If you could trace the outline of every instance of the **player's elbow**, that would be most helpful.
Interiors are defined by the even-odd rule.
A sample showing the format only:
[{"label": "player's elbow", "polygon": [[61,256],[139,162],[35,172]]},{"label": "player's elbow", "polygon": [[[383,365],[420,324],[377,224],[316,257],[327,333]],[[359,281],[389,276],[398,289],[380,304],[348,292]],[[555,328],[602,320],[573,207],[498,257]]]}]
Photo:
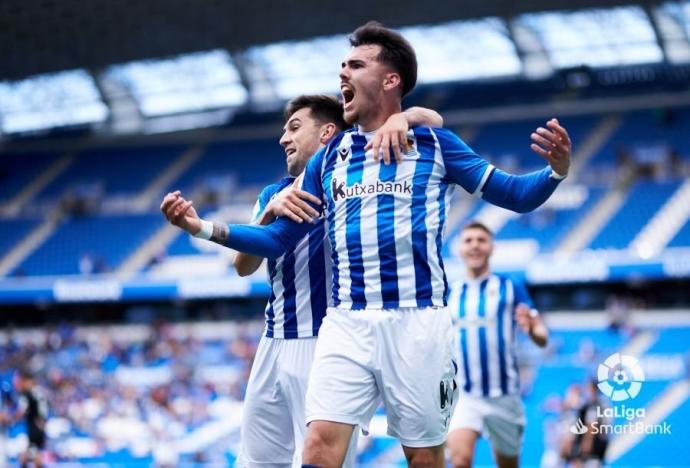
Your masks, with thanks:
[{"label": "player's elbow", "polygon": [[234,267],[239,277],[245,277],[250,275],[254,272],[243,265],[236,262],[235,261],[234,266]]}]

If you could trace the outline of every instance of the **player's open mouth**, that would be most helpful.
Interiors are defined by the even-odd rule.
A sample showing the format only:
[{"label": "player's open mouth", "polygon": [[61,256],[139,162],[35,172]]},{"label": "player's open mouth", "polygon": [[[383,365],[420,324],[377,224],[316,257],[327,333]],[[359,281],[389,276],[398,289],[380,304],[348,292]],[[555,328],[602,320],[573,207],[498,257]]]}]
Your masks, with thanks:
[{"label": "player's open mouth", "polygon": [[342,87],[341,88],[341,92],[343,99],[344,105],[346,106],[353,100],[355,95],[354,90],[353,90],[348,87],[344,86]]},{"label": "player's open mouth", "polygon": [[286,149],[285,152],[286,156],[289,157],[296,153],[296,149],[290,148],[288,149]]}]

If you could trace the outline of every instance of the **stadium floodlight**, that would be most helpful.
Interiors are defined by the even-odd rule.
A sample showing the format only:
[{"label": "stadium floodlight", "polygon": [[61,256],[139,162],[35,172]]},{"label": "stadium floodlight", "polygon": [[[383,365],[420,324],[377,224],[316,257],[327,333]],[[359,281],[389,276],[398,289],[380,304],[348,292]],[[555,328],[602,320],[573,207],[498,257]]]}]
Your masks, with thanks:
[{"label": "stadium floodlight", "polygon": [[604,9],[591,9],[568,12],[553,12],[524,14],[516,19],[520,24],[533,30],[540,38],[552,64],[557,68],[566,68],[584,65],[595,67],[601,67],[663,62],[663,55],[650,20],[643,9],[637,5]]},{"label": "stadium floodlight", "polygon": [[71,126],[101,123],[108,117],[108,109],[102,100],[93,77],[84,70],[79,69],[55,73],[32,76],[22,80],[0,82],[0,127],[5,134],[30,132]]},{"label": "stadium floodlight", "polygon": [[349,43],[346,35],[333,35],[298,41],[289,41],[248,48],[245,54],[247,65],[247,74],[255,101],[286,100],[301,94],[336,93],[339,89],[339,74],[342,59],[349,51]]},{"label": "stadium floodlight", "polygon": [[230,107],[238,107],[246,103],[249,95],[241,82],[240,76],[230,55],[224,49],[182,55],[167,59],[138,61],[109,67],[103,75],[103,80],[114,80],[127,88],[136,101],[143,116],[150,117],[197,112]]},{"label": "stadium floodlight", "polygon": [[654,14],[658,29],[663,42],[665,54],[669,62],[676,64],[685,63],[690,63],[690,1],[683,2],[668,2],[654,9]]},{"label": "stadium floodlight", "polygon": [[468,21],[457,21],[435,25],[428,25],[403,28],[399,31],[410,41],[417,53],[419,70],[418,82],[423,83],[434,83],[519,75],[522,70],[522,64],[504,21],[498,18],[490,17],[478,20]]}]

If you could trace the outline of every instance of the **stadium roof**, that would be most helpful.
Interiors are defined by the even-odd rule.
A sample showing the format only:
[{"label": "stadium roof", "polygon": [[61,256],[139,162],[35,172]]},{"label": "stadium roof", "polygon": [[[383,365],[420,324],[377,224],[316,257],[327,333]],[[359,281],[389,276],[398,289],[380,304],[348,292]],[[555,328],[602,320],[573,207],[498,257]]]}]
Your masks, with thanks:
[{"label": "stadium roof", "polygon": [[109,65],[143,59],[221,48],[231,51],[270,42],[349,32],[368,19],[377,19],[392,27],[492,16],[513,17],[520,13],[631,4],[631,2],[607,0],[524,0],[517,2],[510,0],[474,0],[434,2],[432,7],[417,0],[351,0],[344,2],[317,0],[284,1],[256,0],[249,2],[213,0],[5,0],[0,3],[0,80],[15,79],[35,74],[80,68],[101,69]]}]

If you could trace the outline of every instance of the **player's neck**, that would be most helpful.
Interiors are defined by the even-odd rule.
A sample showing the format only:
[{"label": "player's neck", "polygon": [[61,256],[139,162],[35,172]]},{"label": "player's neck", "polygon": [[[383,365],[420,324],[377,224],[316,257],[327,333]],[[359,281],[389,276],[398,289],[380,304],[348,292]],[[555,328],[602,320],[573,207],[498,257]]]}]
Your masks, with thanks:
[{"label": "player's neck", "polygon": [[474,269],[468,268],[467,271],[467,278],[475,280],[480,279],[488,276],[490,272],[489,270],[489,266],[487,265],[485,266],[480,268]]},{"label": "player's neck", "polygon": [[397,101],[382,102],[371,115],[360,118],[358,122],[359,130],[364,133],[378,130],[387,120],[392,115],[401,112],[401,102],[396,100]]}]

